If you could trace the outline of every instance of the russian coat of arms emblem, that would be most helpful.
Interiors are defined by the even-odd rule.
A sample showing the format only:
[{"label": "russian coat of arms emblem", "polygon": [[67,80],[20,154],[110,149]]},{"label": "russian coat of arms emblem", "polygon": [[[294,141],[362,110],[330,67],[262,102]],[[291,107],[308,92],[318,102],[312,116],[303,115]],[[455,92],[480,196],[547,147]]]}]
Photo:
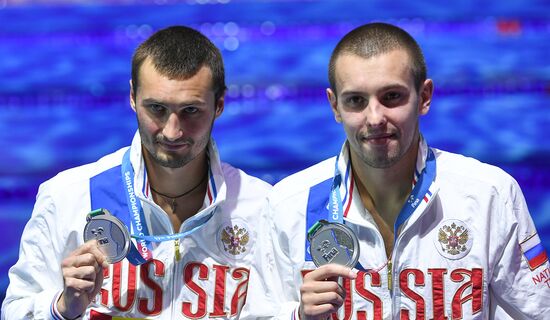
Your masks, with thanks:
[{"label": "russian coat of arms emblem", "polygon": [[452,255],[456,255],[467,250],[466,244],[469,238],[468,231],[464,226],[459,226],[453,223],[449,226],[445,225],[439,229],[439,242],[443,245],[443,250]]},{"label": "russian coat of arms emblem", "polygon": [[437,241],[434,241],[440,254],[449,259],[460,259],[468,254],[473,244],[473,235],[470,230],[465,224],[465,223],[459,220],[452,219],[442,222],[439,226],[437,237]]},{"label": "russian coat of arms emblem", "polygon": [[234,256],[238,256],[244,254],[247,250],[247,245],[250,239],[249,233],[247,229],[243,227],[239,227],[237,224],[232,226],[226,226],[221,229],[220,240],[223,245],[223,249],[228,253]]}]

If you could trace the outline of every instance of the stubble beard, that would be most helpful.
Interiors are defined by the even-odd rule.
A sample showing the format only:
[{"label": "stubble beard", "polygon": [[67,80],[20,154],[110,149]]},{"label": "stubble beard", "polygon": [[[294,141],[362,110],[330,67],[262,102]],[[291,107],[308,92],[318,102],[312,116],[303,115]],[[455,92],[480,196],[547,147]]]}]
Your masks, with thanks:
[{"label": "stubble beard", "polygon": [[368,150],[362,142],[362,139],[358,139],[359,143],[357,147],[359,149],[357,153],[363,162],[369,166],[373,168],[382,169],[386,169],[390,168],[396,164],[404,158],[407,153],[411,151],[415,143],[418,143],[417,135],[408,141],[408,145],[405,146],[401,143],[407,143],[399,139],[400,135],[399,134],[396,140],[397,144],[395,149],[388,148],[381,150]]},{"label": "stubble beard", "polygon": [[153,137],[149,135],[140,127],[139,130],[144,148],[154,162],[156,164],[163,167],[175,169],[183,167],[195,159],[201,152],[193,152],[198,149],[202,151],[207,146],[209,139],[209,135],[202,139],[197,143],[191,139],[187,139],[186,141],[189,145],[189,151],[184,155],[179,155],[175,153],[161,151],[159,147],[155,147],[158,143],[158,142],[163,140],[162,136]]},{"label": "stubble beard", "polygon": [[365,164],[373,168],[380,169],[385,169],[390,168],[400,161],[403,157],[406,152],[403,152],[403,148],[399,142],[399,137],[391,142],[397,142],[396,148],[391,148],[391,146],[377,147],[367,148],[366,143],[363,137],[358,137],[358,143],[356,147],[358,152],[357,153]]},{"label": "stubble beard", "polygon": [[391,167],[397,163],[402,157],[399,153],[399,149],[397,153],[382,152],[378,152],[377,151],[375,155],[372,151],[367,151],[363,147],[359,147],[363,150],[359,153],[362,161],[369,166],[373,168],[382,169],[386,169]]},{"label": "stubble beard", "polygon": [[157,152],[152,152],[148,151],[151,155],[154,162],[159,165],[163,167],[175,169],[180,168],[191,162],[195,157],[189,154],[182,157],[176,155],[172,156],[169,154]]}]

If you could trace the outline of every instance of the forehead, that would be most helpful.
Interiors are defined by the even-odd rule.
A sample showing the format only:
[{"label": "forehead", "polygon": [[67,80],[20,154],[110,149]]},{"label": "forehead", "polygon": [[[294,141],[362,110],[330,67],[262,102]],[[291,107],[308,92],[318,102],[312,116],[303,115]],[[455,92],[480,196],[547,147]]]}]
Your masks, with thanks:
[{"label": "forehead", "polygon": [[414,87],[414,82],[411,64],[411,60],[408,54],[405,50],[396,49],[367,58],[362,57],[356,54],[346,53],[338,57],[335,63],[335,75],[336,85],[339,91],[352,90],[370,91],[382,87],[398,85],[408,87]]},{"label": "forehead", "polygon": [[169,90],[188,90],[192,89],[197,90],[212,91],[212,73],[209,67],[203,66],[193,75],[191,77],[175,78],[170,77],[158,71],[152,62],[150,58],[147,58],[140,67],[138,81],[138,91],[156,91],[164,89]]}]

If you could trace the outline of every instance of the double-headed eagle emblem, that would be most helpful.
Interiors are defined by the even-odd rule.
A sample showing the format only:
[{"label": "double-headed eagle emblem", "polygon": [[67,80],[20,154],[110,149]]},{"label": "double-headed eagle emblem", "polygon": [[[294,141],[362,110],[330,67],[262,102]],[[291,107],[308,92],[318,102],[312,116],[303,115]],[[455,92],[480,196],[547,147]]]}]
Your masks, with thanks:
[{"label": "double-headed eagle emblem", "polygon": [[453,222],[450,226],[444,224],[439,230],[438,239],[442,247],[443,251],[451,255],[457,255],[467,250],[467,244],[469,237],[468,230],[463,226],[457,225]]},{"label": "double-headed eagle emblem", "polygon": [[247,251],[246,246],[250,240],[249,233],[245,228],[241,228],[237,225],[232,226],[227,226],[221,230],[221,241],[223,245],[224,250],[229,253],[236,256],[241,254]]}]

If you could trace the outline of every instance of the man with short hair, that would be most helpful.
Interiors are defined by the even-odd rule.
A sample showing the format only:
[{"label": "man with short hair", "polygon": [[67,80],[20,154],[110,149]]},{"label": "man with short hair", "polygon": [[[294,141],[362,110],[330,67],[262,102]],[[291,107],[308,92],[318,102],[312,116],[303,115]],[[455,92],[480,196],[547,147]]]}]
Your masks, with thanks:
[{"label": "man with short hair", "polygon": [[[2,308],[2,319],[108,319],[139,318],[175,319],[216,318],[233,319],[244,318],[257,319],[269,313],[269,302],[260,272],[262,257],[255,253],[259,208],[271,186],[221,161],[211,134],[214,122],[223,113],[225,86],[223,61],[220,52],[205,36],[190,28],[175,26],[158,31],[138,47],[133,57],[130,90],[131,107],[136,112],[139,130],[129,148],[124,148],[93,163],[65,171],[41,185],[31,219],[23,232],[19,260],[10,270],[10,283]],[[241,312],[245,301],[256,306]],[[129,251],[118,256],[126,247]]]},{"label": "man with short hair", "polygon": [[517,182],[502,170],[470,158],[429,147],[419,130],[419,117],[429,112],[434,88],[432,80],[427,78],[424,58],[416,41],[402,29],[385,23],[372,23],[354,29],[338,43],[330,59],[328,99],[337,122],[342,124],[347,139],[338,155],[288,177],[274,186],[265,211],[269,219],[266,226],[274,244],[277,277],[281,279],[280,291],[283,298],[281,318],[310,319],[334,319],[545,319],[550,313],[550,289],[540,278],[550,266]]}]

